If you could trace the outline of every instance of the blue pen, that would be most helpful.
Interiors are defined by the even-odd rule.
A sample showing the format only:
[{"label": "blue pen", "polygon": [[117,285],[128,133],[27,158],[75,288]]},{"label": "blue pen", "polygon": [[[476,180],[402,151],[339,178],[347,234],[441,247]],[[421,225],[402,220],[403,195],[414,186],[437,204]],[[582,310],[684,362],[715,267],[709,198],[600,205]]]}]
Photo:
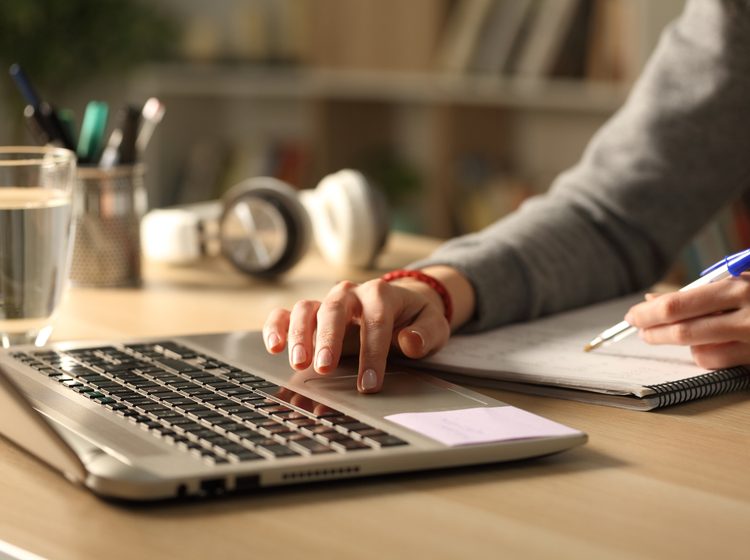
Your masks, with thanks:
[{"label": "blue pen", "polygon": [[58,144],[68,149],[75,149],[72,139],[60,121],[55,109],[49,104],[41,99],[28,77],[18,63],[10,65],[9,72],[22,95],[32,109],[25,113],[35,120],[35,129],[43,131],[46,142]]},{"label": "blue pen", "polygon": [[[685,291],[730,277],[736,277],[750,268],[750,248],[728,256],[703,271],[698,279],[683,287],[678,291]],[[621,322],[603,331],[584,347],[584,351],[588,352],[600,346],[616,342],[636,332],[638,328],[631,326],[626,320]]]}]

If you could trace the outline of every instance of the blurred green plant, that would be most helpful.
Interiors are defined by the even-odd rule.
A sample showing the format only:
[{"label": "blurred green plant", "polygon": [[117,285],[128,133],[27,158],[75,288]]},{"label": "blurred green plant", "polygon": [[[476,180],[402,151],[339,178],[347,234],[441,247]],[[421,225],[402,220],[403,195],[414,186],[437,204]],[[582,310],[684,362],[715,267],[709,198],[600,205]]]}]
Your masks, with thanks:
[{"label": "blurred green plant", "polygon": [[[6,69],[15,61],[21,65],[45,98],[54,98],[71,89],[80,87],[90,80],[111,75],[120,75],[140,63],[167,57],[178,42],[179,30],[175,20],[155,8],[152,2],[133,0],[2,0],[0,7],[0,62],[7,77]],[[10,87],[10,78],[0,80],[5,91]]]}]

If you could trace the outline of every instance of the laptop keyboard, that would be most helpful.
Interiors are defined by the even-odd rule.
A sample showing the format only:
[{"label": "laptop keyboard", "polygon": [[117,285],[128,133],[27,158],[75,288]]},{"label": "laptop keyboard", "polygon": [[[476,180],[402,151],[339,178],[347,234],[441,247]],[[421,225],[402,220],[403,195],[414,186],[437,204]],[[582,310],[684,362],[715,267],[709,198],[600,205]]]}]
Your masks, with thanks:
[{"label": "laptop keyboard", "polygon": [[280,459],[310,455],[359,452],[381,448],[407,445],[406,441],[257,376],[171,341],[154,343],[84,348],[65,351],[51,350],[12,353],[13,357],[71,390],[128,419],[158,438],[211,464]]}]

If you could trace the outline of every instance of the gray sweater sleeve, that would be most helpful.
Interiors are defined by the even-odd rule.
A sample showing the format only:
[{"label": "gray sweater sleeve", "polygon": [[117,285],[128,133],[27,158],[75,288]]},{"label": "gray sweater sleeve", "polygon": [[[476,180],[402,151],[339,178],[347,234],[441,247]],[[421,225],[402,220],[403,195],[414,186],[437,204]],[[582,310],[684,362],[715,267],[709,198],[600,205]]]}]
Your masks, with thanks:
[{"label": "gray sweater sleeve", "polygon": [[658,280],[686,242],[747,184],[750,177],[750,2],[734,0],[690,0],[680,18],[666,29],[654,53],[623,107],[593,137],[578,164],[558,177],[547,193],[528,200],[519,210],[478,233],[455,238],[412,267],[446,264],[461,270],[473,284],[477,297],[476,315],[464,330],[477,330],[544,315],[642,289]]}]

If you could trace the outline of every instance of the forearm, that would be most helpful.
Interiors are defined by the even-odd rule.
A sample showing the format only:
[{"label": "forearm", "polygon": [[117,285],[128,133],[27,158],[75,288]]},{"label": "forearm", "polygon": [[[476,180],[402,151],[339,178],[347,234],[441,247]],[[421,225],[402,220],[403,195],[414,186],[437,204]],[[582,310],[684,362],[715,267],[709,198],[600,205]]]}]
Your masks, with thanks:
[{"label": "forearm", "polygon": [[467,327],[475,330],[536,317],[641,289],[658,280],[686,242],[727,202],[745,187],[750,176],[750,128],[739,124],[750,119],[750,8],[746,2],[693,2],[665,36],[625,106],[595,136],[578,165],[558,178],[548,194],[528,201],[519,211],[480,233],[450,241],[429,258],[413,264],[423,268],[442,264],[460,270],[474,288],[476,312]]}]

